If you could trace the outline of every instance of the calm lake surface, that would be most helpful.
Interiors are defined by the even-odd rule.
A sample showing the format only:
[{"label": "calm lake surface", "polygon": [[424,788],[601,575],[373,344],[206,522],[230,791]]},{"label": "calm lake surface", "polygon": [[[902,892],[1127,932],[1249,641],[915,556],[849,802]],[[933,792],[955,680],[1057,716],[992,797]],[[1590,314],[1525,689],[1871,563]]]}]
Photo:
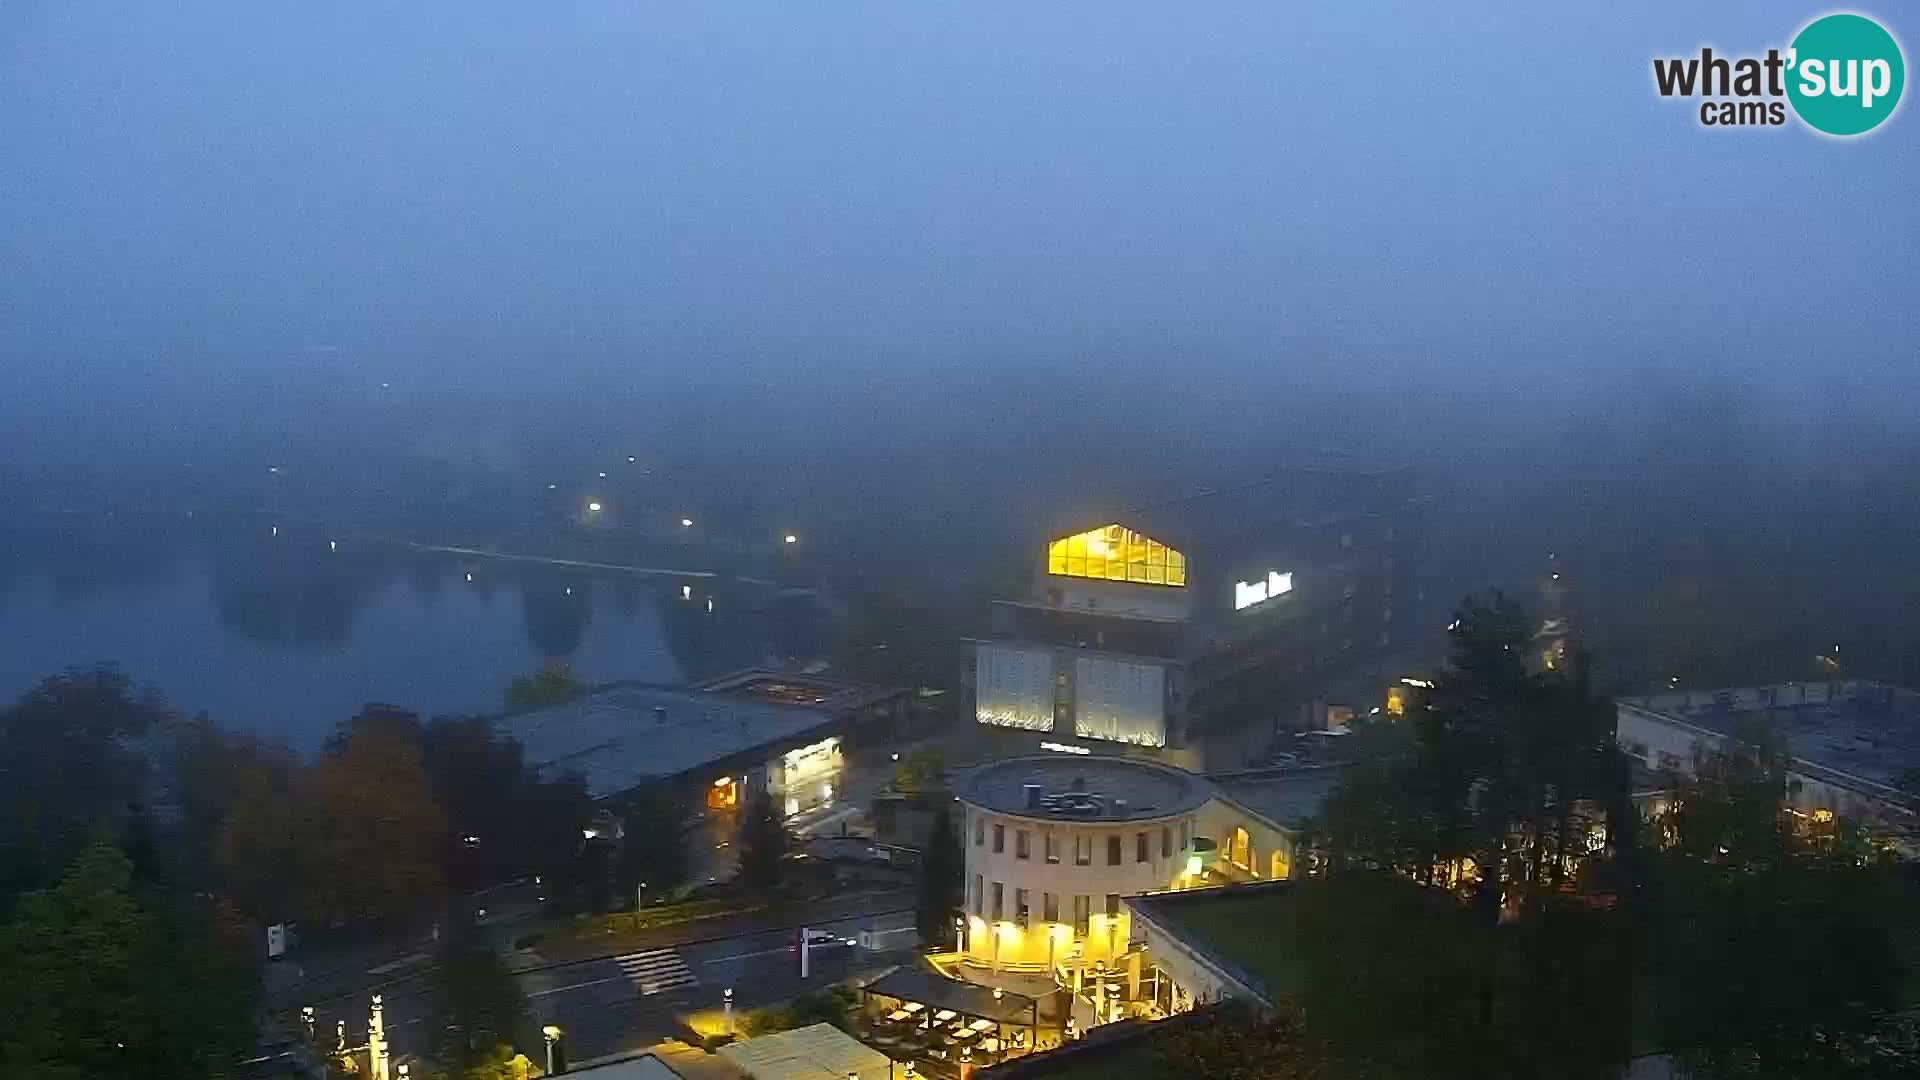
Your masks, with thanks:
[{"label": "calm lake surface", "polygon": [[[396,704],[426,714],[497,711],[505,684],[553,659],[566,661],[588,682],[628,679],[673,683],[791,655],[797,622],[769,587],[723,576],[663,575],[409,548],[402,544],[330,537],[323,528],[250,519],[220,523],[65,523],[0,526],[0,696],[9,701],[50,673],[103,661],[117,662],[135,681],[154,686],[183,712],[207,711],[221,726],[257,733],[309,752],[367,701]],[[684,558],[673,569],[692,570],[696,559]]]}]

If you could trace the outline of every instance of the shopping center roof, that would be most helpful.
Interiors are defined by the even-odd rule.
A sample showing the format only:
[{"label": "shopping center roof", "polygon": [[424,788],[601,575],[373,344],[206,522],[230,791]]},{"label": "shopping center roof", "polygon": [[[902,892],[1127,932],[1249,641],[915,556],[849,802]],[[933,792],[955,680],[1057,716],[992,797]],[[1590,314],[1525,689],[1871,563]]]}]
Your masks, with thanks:
[{"label": "shopping center roof", "polygon": [[497,718],[496,727],[522,743],[527,761],[547,774],[580,773],[595,797],[618,796],[653,780],[678,776],[749,751],[796,742],[837,724],[836,716],[824,710],[639,683],[622,683],[605,687],[566,702]]}]

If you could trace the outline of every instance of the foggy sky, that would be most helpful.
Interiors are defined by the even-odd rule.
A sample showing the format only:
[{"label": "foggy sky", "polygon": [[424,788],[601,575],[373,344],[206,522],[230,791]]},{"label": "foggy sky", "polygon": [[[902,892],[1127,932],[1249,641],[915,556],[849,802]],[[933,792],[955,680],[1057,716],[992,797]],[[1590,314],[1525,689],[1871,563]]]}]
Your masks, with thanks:
[{"label": "foggy sky", "polygon": [[[824,396],[817,418],[892,406],[937,412],[931,423],[993,432],[998,408],[1049,394],[1063,413],[1130,408],[1177,431],[1329,425],[1325,411],[1395,400],[1496,427],[1507,410],[1562,410],[1639,373],[1715,373],[1786,404],[1841,392],[1892,409],[1915,390],[1918,120],[1910,104],[1873,136],[1841,143],[1799,128],[1718,131],[1652,91],[1650,57],[1783,46],[1821,8],[1804,4],[1375,5],[412,3],[400,5],[10,1],[0,6],[0,388],[0,414],[37,446],[71,446],[77,432],[205,431],[363,396],[390,379],[420,404],[454,400],[506,424],[583,399],[586,413],[684,396],[702,423],[731,415],[782,416],[802,392]],[[1910,44],[1920,15],[1885,4],[1865,7]]]}]

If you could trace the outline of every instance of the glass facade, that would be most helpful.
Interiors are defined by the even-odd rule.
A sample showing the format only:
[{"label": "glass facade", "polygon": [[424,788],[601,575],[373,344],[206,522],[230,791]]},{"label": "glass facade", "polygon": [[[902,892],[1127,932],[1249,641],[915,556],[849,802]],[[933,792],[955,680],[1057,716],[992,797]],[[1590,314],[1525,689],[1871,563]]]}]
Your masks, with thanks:
[{"label": "glass facade", "polygon": [[1111,524],[1050,542],[1048,553],[1048,573],[1061,576],[1179,587],[1186,586],[1185,554],[1117,524]]}]

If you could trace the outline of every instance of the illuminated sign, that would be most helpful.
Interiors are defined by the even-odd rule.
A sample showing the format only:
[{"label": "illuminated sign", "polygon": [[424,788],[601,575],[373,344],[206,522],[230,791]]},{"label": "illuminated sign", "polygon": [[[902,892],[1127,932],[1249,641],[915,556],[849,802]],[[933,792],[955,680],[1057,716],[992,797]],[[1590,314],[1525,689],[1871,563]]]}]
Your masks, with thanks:
[{"label": "illuminated sign", "polygon": [[1044,741],[1039,744],[1041,749],[1058,752],[1081,755],[1091,754],[1091,750],[1083,747],[1049,741]]},{"label": "illuminated sign", "polygon": [[1293,588],[1293,574],[1269,571],[1264,581],[1248,582],[1240,581],[1235,583],[1234,604],[1236,610],[1242,610],[1289,593]]}]

